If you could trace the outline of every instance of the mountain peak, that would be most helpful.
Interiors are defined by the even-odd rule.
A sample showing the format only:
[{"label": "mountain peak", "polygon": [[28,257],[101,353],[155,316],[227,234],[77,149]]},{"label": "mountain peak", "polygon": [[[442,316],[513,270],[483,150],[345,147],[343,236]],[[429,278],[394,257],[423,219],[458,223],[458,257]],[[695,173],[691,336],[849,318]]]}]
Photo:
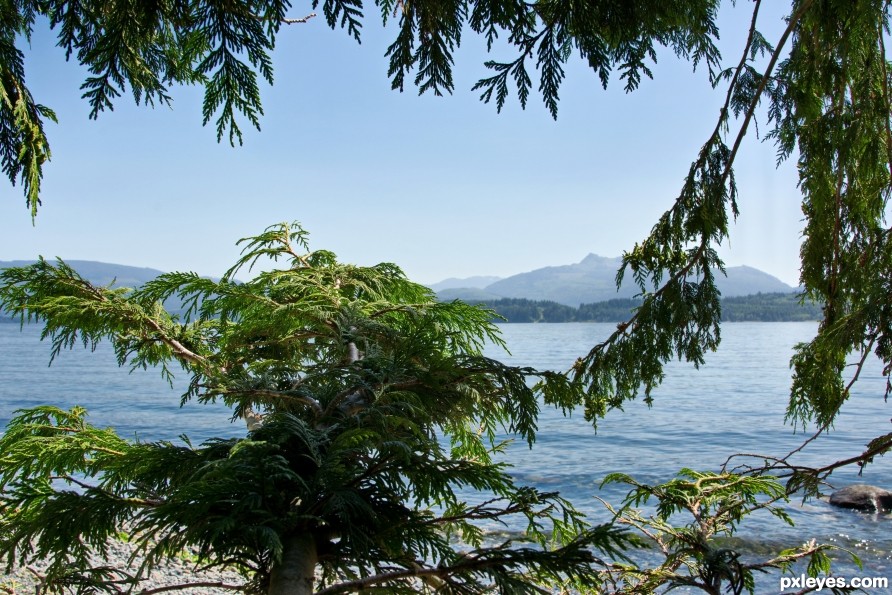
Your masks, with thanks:
[{"label": "mountain peak", "polygon": [[587,267],[608,267],[617,268],[621,262],[621,257],[606,257],[600,256],[594,253],[590,253],[582,259],[578,264],[579,265]]}]

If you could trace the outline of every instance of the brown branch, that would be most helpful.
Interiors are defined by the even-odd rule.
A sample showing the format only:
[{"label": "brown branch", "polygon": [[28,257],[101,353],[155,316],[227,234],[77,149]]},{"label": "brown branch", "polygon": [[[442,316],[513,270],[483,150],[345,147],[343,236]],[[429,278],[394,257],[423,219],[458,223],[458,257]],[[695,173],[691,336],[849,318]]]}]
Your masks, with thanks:
[{"label": "brown branch", "polygon": [[[797,473],[809,474],[822,481],[836,469],[854,464],[861,464],[868,461],[874,457],[883,454],[892,448],[892,436],[884,441],[858,455],[840,460],[820,468],[815,468],[798,465],[791,465],[787,461],[790,455],[780,459],[754,454],[736,454],[729,457],[725,465],[733,458],[739,456],[747,456],[755,458],[759,458],[772,463],[760,468],[751,468],[750,471],[754,473],[763,473],[770,470],[784,469],[789,472],[777,475],[778,479],[791,477]],[[804,446],[803,445],[789,454],[800,451]],[[816,438],[818,434],[809,439],[806,444]]]},{"label": "brown branch", "polygon": [[[344,487],[353,488],[358,486],[366,479],[380,475],[380,472],[390,465],[396,457],[395,455],[390,455],[383,458],[378,462],[365,470],[365,471],[348,482]],[[312,507],[311,511],[321,510],[323,502],[321,499],[317,504]],[[367,462],[370,459],[366,458]]]},{"label": "brown branch", "polygon": [[369,315],[369,318],[375,318],[391,312],[408,311],[414,309],[422,309],[430,306],[433,304],[422,303],[416,304],[402,304],[395,306],[384,308]]},{"label": "brown branch", "polygon": [[32,565],[27,565],[29,566],[24,567],[35,576],[42,585],[44,585],[46,581],[46,576],[39,573]]},{"label": "brown branch", "polygon": [[746,564],[745,567],[749,570],[758,570],[766,568],[778,568],[790,562],[802,559],[822,550],[830,548],[838,549],[834,546],[816,545],[813,541],[806,544],[808,546],[805,550],[792,554],[777,557],[760,563]]},{"label": "brown branch", "polygon": [[[835,322],[837,311],[837,302],[839,290],[839,281],[841,262],[841,245],[843,200],[843,188],[845,184],[845,170],[842,164],[842,146],[836,150],[838,170],[834,194],[835,204],[833,238],[830,267],[827,291],[827,302],[824,310],[825,314],[825,321]],[[842,61],[842,72],[838,93],[838,103],[836,107],[839,117],[843,116],[847,89],[846,80],[848,73],[848,55],[845,51]]]},{"label": "brown branch", "polygon": [[[253,18],[259,21],[267,22],[271,22],[275,20],[281,24],[289,25],[306,23],[318,15],[315,13],[311,13],[301,18],[288,18],[286,17],[275,19],[269,16],[264,16],[256,14],[247,13]],[[243,15],[247,12],[243,10],[238,12]]]},{"label": "brown branch", "polygon": [[[374,394],[379,391],[398,391],[425,386],[426,383],[421,380],[415,379],[392,383],[382,382],[371,386],[361,387],[352,386],[342,391],[333,397],[326,408],[323,414],[325,416],[331,415],[344,399],[355,394],[361,390]],[[484,368],[465,368],[465,373],[458,375],[443,384],[449,386],[461,383],[480,374],[491,372]]]},{"label": "brown branch", "polygon": [[[158,335],[157,339],[169,346],[183,359],[191,363],[202,365],[206,365],[207,360],[201,356],[193,352],[176,340],[167,336],[165,332],[155,320],[141,312],[137,317],[137,320],[145,323]],[[74,280],[68,279],[63,279],[62,282],[72,281],[74,283],[69,283],[84,290],[98,301],[102,303],[107,303],[111,302],[106,294],[101,288],[97,287],[85,279],[79,278]]]},{"label": "brown branch", "polygon": [[162,327],[152,318],[147,316],[142,319],[153,330],[157,333],[157,339],[170,347],[174,350],[175,354],[187,362],[203,366],[207,366],[208,360],[202,356],[193,352],[187,348],[178,341],[168,336]]},{"label": "brown branch", "polygon": [[333,397],[325,409],[322,413],[323,417],[327,417],[333,414],[336,408],[338,408],[346,398],[356,394],[364,388],[360,387],[354,387],[352,386],[342,391]]},{"label": "brown branch", "polygon": [[863,452],[859,455],[845,459],[837,461],[829,465],[814,470],[815,474],[826,475],[838,468],[857,463],[862,463],[872,458],[877,455],[882,454],[892,448],[892,437],[888,439],[876,446]]},{"label": "brown branch", "polygon": [[317,17],[316,13],[311,13],[306,16],[301,18],[283,18],[280,22],[287,25],[307,23],[311,19]]},{"label": "brown branch", "polygon": [[147,500],[143,498],[123,498],[101,488],[74,478],[69,475],[51,475],[50,480],[59,479],[72,483],[85,489],[101,492],[112,499],[129,504],[135,504],[141,506],[147,506],[153,508],[162,504],[161,500]]},{"label": "brown branch", "polygon": [[[281,237],[277,238],[280,243],[284,246],[284,251],[289,254],[303,266],[307,268],[309,254],[298,254],[294,249],[291,241],[289,232],[291,228],[289,224],[283,224],[283,230],[284,232]],[[311,15],[304,18],[308,20],[316,14],[311,12]],[[282,20],[287,24],[287,18]],[[296,19],[295,22],[301,22],[300,19]]]},{"label": "brown branch", "polygon": [[109,491],[76,479],[68,475],[62,475],[58,476],[51,476],[50,480],[63,480],[74,484],[86,490],[92,490],[100,492],[105,495],[114,500],[128,504],[146,507],[156,507],[164,503],[160,500],[154,500],[139,498],[125,497],[121,497]]},{"label": "brown branch", "polygon": [[782,35],[765,71],[761,82],[755,93],[745,116],[744,121],[739,131],[728,160],[728,165],[723,177],[727,176],[734,161],[737,153],[747,130],[749,122],[753,118],[755,109],[759,102],[764,89],[777,62],[788,38],[803,16],[811,6],[814,0],[805,0],[800,6],[798,10],[790,18],[787,27]]},{"label": "brown branch", "polygon": [[[728,456],[720,468],[723,473],[740,474],[744,471],[748,473],[757,471],[761,473],[774,467],[766,463],[772,462],[776,465],[784,462],[784,459],[772,456],[755,453],[735,453]],[[747,464],[742,463],[728,470],[728,466],[733,460],[739,458],[746,458],[761,459],[765,464],[761,467],[757,468]],[[796,468],[788,464],[784,464],[784,468]]]},{"label": "brown branch", "polygon": [[321,407],[318,401],[312,397],[301,395],[294,395],[272,390],[262,389],[249,389],[236,391],[240,394],[245,394],[251,396],[265,397],[267,398],[292,400],[300,402],[309,406],[315,411],[321,413]]},{"label": "brown branch", "polygon": [[[720,117],[712,136],[709,138],[716,138],[720,131],[723,121],[727,119],[729,107],[740,75],[747,61],[755,34],[758,15],[761,5],[761,0],[756,0],[746,42],[742,54],[741,58],[729,85],[724,104],[720,112]],[[755,96],[758,97],[764,88],[764,84],[759,90]],[[767,70],[766,75],[762,81],[767,81]],[[733,155],[728,163],[733,163]],[[723,178],[727,175],[726,171]]]},{"label": "brown branch", "polygon": [[446,579],[452,575],[465,571],[484,569],[490,566],[504,566],[507,562],[502,559],[483,560],[472,557],[466,557],[463,562],[450,566],[431,568],[426,568],[419,563],[415,564],[413,568],[408,568],[404,570],[389,572],[385,572],[359,579],[345,582],[317,591],[314,595],[332,595],[355,591],[359,591],[371,586],[398,580],[416,578],[423,580],[430,578]]},{"label": "brown branch", "polygon": [[245,585],[234,585],[225,583],[221,581],[205,581],[203,582],[186,583],[180,584],[163,586],[151,589],[145,589],[137,593],[137,595],[153,595],[159,593],[170,591],[193,588],[218,588],[239,591],[246,591]]},{"label": "brown branch", "polygon": [[[469,509],[461,514],[436,517],[423,522],[422,524],[435,526],[447,523],[475,520],[495,520],[504,524],[500,517],[515,515],[522,512],[528,512],[530,516],[543,516],[542,512],[546,513],[555,507],[550,503],[543,509],[537,512],[529,506],[516,502],[509,502],[505,508],[495,508],[490,505],[506,501],[504,497],[490,499]],[[541,494],[546,497],[549,494]]]},{"label": "brown branch", "polygon": [[214,393],[222,395],[233,395],[231,394],[244,395],[250,397],[255,397],[273,399],[281,399],[297,401],[310,407],[316,414],[321,414],[322,410],[321,406],[317,400],[311,397],[303,395],[294,395],[272,390],[264,389],[249,389],[229,390],[221,388],[210,388]]}]

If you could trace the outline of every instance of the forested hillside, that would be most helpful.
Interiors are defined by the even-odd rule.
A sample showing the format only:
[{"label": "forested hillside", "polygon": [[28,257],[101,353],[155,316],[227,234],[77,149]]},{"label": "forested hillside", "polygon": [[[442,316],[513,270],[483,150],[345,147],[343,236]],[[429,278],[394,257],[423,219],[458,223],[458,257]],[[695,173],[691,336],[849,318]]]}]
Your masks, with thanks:
[{"label": "forested hillside", "polygon": [[[635,308],[640,304],[640,300],[629,298],[615,299],[594,303],[583,304],[576,308],[550,301],[543,301],[515,298],[507,298],[497,300],[476,302],[485,305],[509,323],[556,322],[620,322],[628,319]],[[728,297],[722,300],[722,319],[729,322],[748,321],[772,322],[818,320],[822,309],[816,304],[809,302],[801,303],[799,295],[790,293],[761,293],[756,295]]]}]

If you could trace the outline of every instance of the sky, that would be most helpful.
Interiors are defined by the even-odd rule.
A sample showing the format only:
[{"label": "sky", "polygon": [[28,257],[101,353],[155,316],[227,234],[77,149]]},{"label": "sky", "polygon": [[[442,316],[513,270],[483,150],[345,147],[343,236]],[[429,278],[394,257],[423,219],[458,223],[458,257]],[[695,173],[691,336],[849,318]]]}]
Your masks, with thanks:
[{"label": "sky", "polygon": [[[360,46],[343,31],[331,31],[321,17],[282,30],[274,56],[276,83],[262,88],[265,112],[259,133],[244,123],[245,145],[217,144],[214,125],[202,126],[200,88],[174,88],[173,108],[136,106],[127,94],[95,121],[88,118],[89,107],[79,94],[86,71],[66,59],[47,26],[38,27],[26,54],[27,82],[36,100],[56,110],[60,124],[47,124],[53,160],[46,165],[39,213],[33,224],[21,190],[0,179],[0,260],[32,259],[41,254],[219,276],[238,258],[237,240],[281,221],[300,221],[310,233],[311,248],[333,250],[342,261],[365,265],[394,261],[414,280],[429,284],[451,277],[490,275],[504,277],[542,267],[578,262],[590,253],[616,257],[642,239],[678,194],[688,168],[715,125],[725,89],[712,90],[705,71],[662,51],[653,78],[629,95],[615,78],[604,92],[596,76],[577,60],[568,67],[556,122],[535,93],[524,111],[513,98],[499,115],[470,89],[486,72],[484,60],[513,58],[510,48],[498,44],[488,59],[483,42],[468,31],[455,59],[456,91],[444,97],[391,91],[384,52],[395,33],[370,12]],[[728,266],[750,265],[798,286],[802,218],[795,161],[775,166],[775,147],[750,135],[741,150],[736,169],[741,213],[720,253]],[[720,22],[723,64],[737,63],[750,17],[750,2],[723,7]],[[780,37],[783,2],[775,2],[761,27],[769,39]],[[298,5],[291,16],[309,13]]]}]

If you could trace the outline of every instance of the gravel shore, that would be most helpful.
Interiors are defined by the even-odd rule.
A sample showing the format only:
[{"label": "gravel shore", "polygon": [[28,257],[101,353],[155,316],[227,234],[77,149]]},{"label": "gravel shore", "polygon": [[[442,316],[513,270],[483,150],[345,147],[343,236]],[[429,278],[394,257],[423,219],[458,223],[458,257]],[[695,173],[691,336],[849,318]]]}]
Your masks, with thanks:
[{"label": "gravel shore", "polygon": [[[234,571],[220,571],[216,570],[197,572],[193,564],[185,559],[168,562],[156,568],[147,579],[131,591],[134,595],[163,587],[189,583],[220,583],[234,587],[242,586],[247,580]],[[39,579],[29,568],[20,568],[11,574],[0,574],[0,595],[19,595],[37,593],[40,585]],[[133,548],[129,543],[116,541],[110,544],[108,556],[103,565],[126,570],[128,560]],[[164,593],[178,593],[190,595],[232,594],[239,592],[233,589],[208,586],[201,586],[192,588],[162,591]],[[35,563],[30,566],[39,573],[45,565]]]}]

